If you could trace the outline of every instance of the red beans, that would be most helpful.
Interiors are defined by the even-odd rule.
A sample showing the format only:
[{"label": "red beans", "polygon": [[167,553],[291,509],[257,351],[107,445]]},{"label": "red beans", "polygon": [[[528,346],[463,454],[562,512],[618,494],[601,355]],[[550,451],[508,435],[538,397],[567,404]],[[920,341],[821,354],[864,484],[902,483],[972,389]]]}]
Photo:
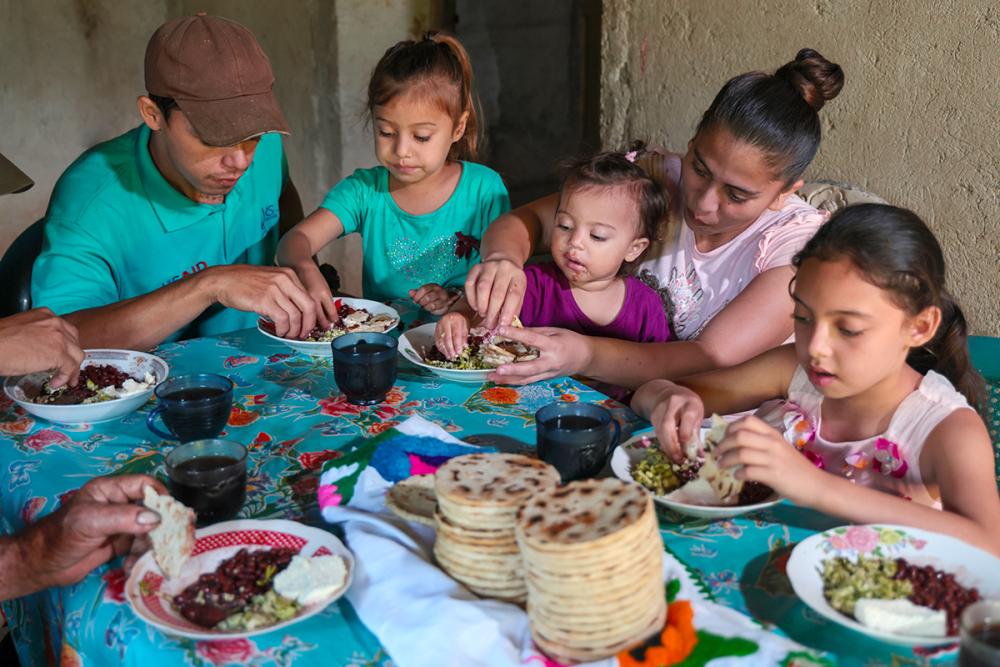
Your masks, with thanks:
[{"label": "red beans", "polygon": [[967,606],[981,599],[977,588],[967,588],[958,583],[953,575],[936,569],[931,566],[919,566],[908,563],[904,558],[896,559],[897,571],[894,578],[911,581],[913,592],[908,599],[915,604],[933,609],[946,611],[948,634],[954,635],[959,633],[959,620],[961,613]]},{"label": "red beans", "polygon": [[183,617],[203,627],[212,627],[230,615],[243,609],[255,595],[266,593],[272,586],[273,576],[287,567],[296,552],[292,548],[250,550],[242,549],[233,556],[220,563],[215,572],[201,574],[198,579],[173,598],[173,603]]}]

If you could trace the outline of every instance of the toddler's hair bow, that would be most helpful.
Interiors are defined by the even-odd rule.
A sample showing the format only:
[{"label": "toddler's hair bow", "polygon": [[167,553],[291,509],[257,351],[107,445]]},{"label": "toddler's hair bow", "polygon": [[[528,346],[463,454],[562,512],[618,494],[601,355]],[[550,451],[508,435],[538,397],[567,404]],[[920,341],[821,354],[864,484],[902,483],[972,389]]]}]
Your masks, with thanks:
[{"label": "toddler's hair bow", "polygon": [[638,153],[638,152],[634,150],[626,153],[624,157],[627,161],[631,163],[635,163]]}]

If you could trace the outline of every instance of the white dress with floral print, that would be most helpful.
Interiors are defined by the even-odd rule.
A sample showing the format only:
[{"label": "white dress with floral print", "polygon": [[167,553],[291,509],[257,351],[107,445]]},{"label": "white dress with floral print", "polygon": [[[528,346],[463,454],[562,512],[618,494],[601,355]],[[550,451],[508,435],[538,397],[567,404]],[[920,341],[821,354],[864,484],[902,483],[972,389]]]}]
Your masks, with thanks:
[{"label": "white dress with floral print", "polygon": [[778,410],[769,410],[766,414],[758,413],[763,419],[783,432],[784,436],[819,467],[835,474],[842,474],[858,483],[941,509],[940,499],[933,497],[923,482],[919,466],[920,454],[928,436],[939,423],[957,409],[971,409],[965,397],[955,389],[948,379],[932,370],[927,373],[916,390],[906,397],[896,410],[886,431],[878,436],[855,442],[830,442],[821,436],[821,409],[823,396],[810,382],[805,371],[798,366],[790,384],[788,401]]}]

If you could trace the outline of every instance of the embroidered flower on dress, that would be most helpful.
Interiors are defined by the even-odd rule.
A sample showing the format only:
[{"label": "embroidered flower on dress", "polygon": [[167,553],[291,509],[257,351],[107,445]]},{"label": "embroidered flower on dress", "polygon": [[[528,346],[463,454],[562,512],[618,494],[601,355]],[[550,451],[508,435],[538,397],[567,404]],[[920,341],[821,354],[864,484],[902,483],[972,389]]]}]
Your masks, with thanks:
[{"label": "embroidered flower on dress", "polygon": [[819,469],[825,469],[825,461],[819,453],[810,448],[816,437],[816,428],[798,405],[789,401],[786,406],[786,410],[782,418],[784,426],[783,437],[792,444],[809,460]]},{"label": "embroidered flower on dress", "polygon": [[902,455],[897,444],[890,441],[885,438],[878,438],[874,445],[872,468],[876,471],[884,475],[900,479],[904,477],[908,469],[908,463]]}]

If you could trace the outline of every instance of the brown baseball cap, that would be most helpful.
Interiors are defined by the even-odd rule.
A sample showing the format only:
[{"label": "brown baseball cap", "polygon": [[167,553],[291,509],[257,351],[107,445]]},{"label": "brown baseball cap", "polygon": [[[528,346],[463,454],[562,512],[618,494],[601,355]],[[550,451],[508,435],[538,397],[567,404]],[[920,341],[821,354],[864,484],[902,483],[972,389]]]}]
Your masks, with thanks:
[{"label": "brown baseball cap", "polygon": [[145,84],[149,94],[174,99],[204,143],[213,146],[230,146],[268,132],[289,133],[288,124],[272,92],[274,76],[268,59],[250,30],[235,21],[201,13],[171,21],[160,27],[150,39],[145,56]]},{"label": "brown baseball cap", "polygon": [[32,187],[34,183],[30,178],[15,165],[0,153],[0,195],[16,193],[22,192]]}]

